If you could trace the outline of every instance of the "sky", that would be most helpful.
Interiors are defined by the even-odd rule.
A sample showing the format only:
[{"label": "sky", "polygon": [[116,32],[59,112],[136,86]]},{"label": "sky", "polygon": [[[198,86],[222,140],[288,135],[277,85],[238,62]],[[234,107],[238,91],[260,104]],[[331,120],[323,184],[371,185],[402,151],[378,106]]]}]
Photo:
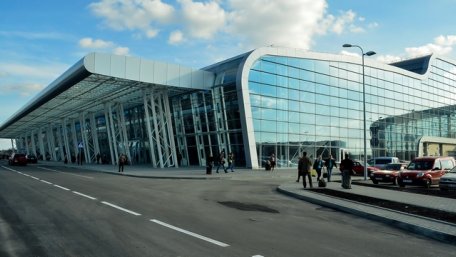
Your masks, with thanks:
[{"label": "sky", "polygon": [[[101,52],[132,56],[184,65],[194,68],[201,68],[259,47],[271,45],[305,49],[311,51],[339,54],[360,55],[358,48],[341,48],[344,43],[361,45],[365,52],[374,50],[377,54],[369,58],[388,63],[433,53],[456,59],[456,18],[454,14],[456,0],[233,0],[75,0],[71,1],[53,0],[0,0],[0,124],[4,123],[16,112],[65,71],[90,52]],[[11,148],[10,140],[0,140],[0,149]]]}]

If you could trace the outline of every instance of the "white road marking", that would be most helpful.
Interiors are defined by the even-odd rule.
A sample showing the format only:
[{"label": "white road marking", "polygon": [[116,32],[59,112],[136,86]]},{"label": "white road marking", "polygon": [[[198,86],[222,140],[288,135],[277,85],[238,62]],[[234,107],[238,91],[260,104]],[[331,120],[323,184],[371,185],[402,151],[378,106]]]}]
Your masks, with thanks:
[{"label": "white road marking", "polygon": [[70,189],[64,187],[54,184],[54,186],[62,189],[68,191],[70,191]]},{"label": "white road marking", "polygon": [[74,193],[81,196],[88,198],[92,200],[96,200],[96,198],[82,193],[75,191],[72,192]]},{"label": "white road marking", "polygon": [[176,227],[166,223],[160,221],[155,219],[151,219],[150,221],[169,228],[188,235],[198,238],[203,240],[217,245],[223,247],[228,247],[229,245],[219,241],[203,236],[186,230]]},{"label": "white road marking", "polygon": [[251,256],[254,257],[265,257],[261,255],[253,255],[255,256]]},{"label": "white road marking", "polygon": [[42,180],[39,180],[44,183],[52,185],[54,183],[49,182],[45,180],[40,179]]},{"label": "white road marking", "polygon": [[67,172],[65,172],[61,171],[48,168],[42,167],[37,167],[37,168],[45,170],[57,172],[62,173],[69,175],[80,177],[86,178],[89,179],[93,179],[93,177],[86,176],[82,175],[75,174]]},{"label": "white road marking", "polygon": [[31,178],[37,180],[41,180],[39,178],[32,176],[30,176]]},{"label": "white road marking", "polygon": [[121,207],[114,204],[108,202],[102,201],[101,203],[123,211],[134,215],[136,216],[140,216],[141,214],[138,213],[127,209]]}]

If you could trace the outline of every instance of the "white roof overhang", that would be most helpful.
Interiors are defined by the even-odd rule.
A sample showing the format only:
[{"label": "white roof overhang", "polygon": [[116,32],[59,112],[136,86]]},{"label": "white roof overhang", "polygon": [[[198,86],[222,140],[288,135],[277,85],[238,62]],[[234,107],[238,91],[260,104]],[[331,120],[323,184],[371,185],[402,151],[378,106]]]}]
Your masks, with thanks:
[{"label": "white roof overhang", "polygon": [[209,90],[213,84],[215,76],[211,72],[193,69],[179,65],[141,59],[133,57],[96,53],[91,53],[83,58],[48,86],[21,109],[0,126],[0,138],[19,138],[28,134],[32,131],[44,128],[50,124],[61,124],[64,119],[78,119],[81,113],[104,113],[105,103],[123,103],[125,108],[143,103],[144,90],[167,90],[169,96],[199,90]]}]

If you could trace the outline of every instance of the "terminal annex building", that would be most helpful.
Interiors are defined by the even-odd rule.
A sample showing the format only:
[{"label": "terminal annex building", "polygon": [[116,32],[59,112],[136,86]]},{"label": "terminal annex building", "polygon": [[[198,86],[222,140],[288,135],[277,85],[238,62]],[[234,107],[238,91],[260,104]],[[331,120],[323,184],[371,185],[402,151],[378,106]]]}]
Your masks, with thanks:
[{"label": "terminal annex building", "polygon": [[[234,153],[236,167],[261,168],[271,154],[276,153],[278,167],[295,167],[303,150],[314,158],[321,154],[325,159],[331,154],[339,161],[345,152],[355,159],[363,160],[363,91],[361,58],[276,47],[263,47],[201,69],[194,69],[178,65],[132,57],[95,53],[88,54],[58,78],[21,109],[0,126],[0,137],[14,140],[17,151],[40,156],[55,161],[71,160],[80,155],[86,163],[95,163],[98,155],[111,164],[117,164],[119,154],[125,153],[132,164],[150,164],[154,167],[204,166],[210,155],[215,157],[222,151]],[[387,64],[365,58],[365,85],[367,144],[367,158],[379,156],[394,156],[404,160],[410,160],[418,156],[456,156],[456,61],[433,55]]]}]

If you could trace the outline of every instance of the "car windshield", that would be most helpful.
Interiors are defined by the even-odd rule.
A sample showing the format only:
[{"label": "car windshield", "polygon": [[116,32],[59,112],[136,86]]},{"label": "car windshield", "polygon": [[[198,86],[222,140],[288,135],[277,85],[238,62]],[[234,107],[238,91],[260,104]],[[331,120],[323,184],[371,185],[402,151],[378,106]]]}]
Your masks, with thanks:
[{"label": "car windshield", "polygon": [[456,166],[449,171],[447,172],[452,173],[456,173]]},{"label": "car windshield", "polygon": [[402,164],[389,164],[385,166],[385,170],[401,170],[401,168]]},{"label": "car windshield", "polygon": [[413,161],[408,165],[407,169],[410,170],[429,170],[433,168],[433,161],[425,160],[421,160],[423,161]]}]

